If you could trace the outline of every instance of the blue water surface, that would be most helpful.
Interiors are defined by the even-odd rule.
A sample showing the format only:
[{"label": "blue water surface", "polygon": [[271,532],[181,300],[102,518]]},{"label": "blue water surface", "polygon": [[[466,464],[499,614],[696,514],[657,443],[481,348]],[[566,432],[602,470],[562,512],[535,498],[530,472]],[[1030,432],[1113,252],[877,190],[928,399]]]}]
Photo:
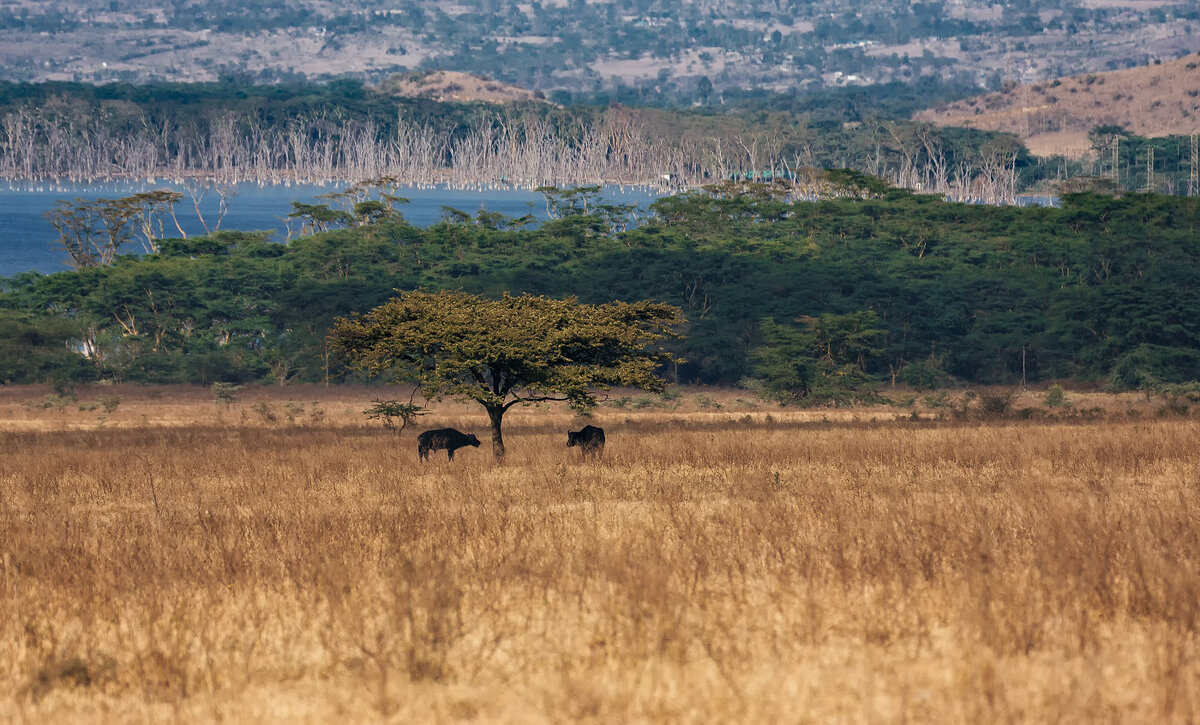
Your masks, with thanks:
[{"label": "blue water surface", "polygon": [[[57,233],[44,215],[60,199],[117,198],[156,189],[167,189],[184,192],[186,197],[176,205],[176,216],[188,236],[203,234],[204,230],[182,185],[166,182],[118,182],[79,184],[46,183],[0,186],[0,278],[28,271],[51,273],[68,269],[66,253],[59,242]],[[531,214],[540,219],[546,218],[545,196],[533,190],[516,188],[462,189],[434,186],[406,188],[399,193],[410,201],[399,209],[412,224],[427,226],[441,220],[444,206],[448,206],[473,214],[481,210],[517,217]],[[318,195],[340,191],[346,184],[314,185],[310,184],[266,185],[244,183],[237,185],[220,229],[248,231],[272,231],[274,241],[285,241],[287,234],[284,218],[292,211],[291,202],[331,203]],[[609,201],[646,207],[660,195],[650,190],[606,187],[602,195]],[[201,212],[210,225],[215,223],[219,201],[217,194],[210,191],[202,201]],[[133,252],[141,249],[136,241],[124,249]],[[177,236],[170,228],[167,236]]]}]

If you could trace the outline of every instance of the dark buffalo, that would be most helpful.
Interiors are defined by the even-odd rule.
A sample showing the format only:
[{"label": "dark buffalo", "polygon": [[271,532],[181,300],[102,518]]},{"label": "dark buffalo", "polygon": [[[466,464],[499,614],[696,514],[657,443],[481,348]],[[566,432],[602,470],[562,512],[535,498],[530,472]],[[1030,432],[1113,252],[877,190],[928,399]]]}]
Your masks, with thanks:
[{"label": "dark buffalo", "polygon": [[418,452],[421,460],[427,460],[430,451],[447,450],[449,460],[453,460],[455,451],[460,448],[467,446],[480,447],[480,442],[474,434],[465,434],[453,428],[431,429],[421,433],[418,437]]},{"label": "dark buffalo", "polygon": [[578,431],[568,431],[567,447],[579,446],[584,457],[602,455],[605,444],[605,435],[603,429],[595,426],[588,425]]}]

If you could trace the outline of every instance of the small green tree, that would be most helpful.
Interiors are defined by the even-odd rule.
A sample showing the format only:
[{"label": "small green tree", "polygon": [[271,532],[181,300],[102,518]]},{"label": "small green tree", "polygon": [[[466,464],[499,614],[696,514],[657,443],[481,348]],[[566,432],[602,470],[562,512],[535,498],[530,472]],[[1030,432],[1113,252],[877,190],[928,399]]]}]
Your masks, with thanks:
[{"label": "small green tree", "polygon": [[[384,427],[397,432],[401,432],[419,416],[427,413],[422,406],[411,403],[402,403],[396,400],[384,400],[374,399],[375,405],[363,411],[370,420],[381,419]],[[396,422],[397,418],[401,425],[397,429]]]},{"label": "small green tree", "polygon": [[366,314],[338,319],[329,335],[330,349],[348,359],[351,365],[370,374],[390,376],[393,380],[415,382],[427,397],[447,396],[480,404],[489,415],[494,456],[503,457],[502,419],[513,405],[561,399],[582,412],[596,406],[594,392],[622,385],[657,392],[665,386],[656,373],[661,366],[675,359],[656,345],[663,339],[677,337],[673,328],[683,321],[678,307],[650,301],[588,305],[571,298],[561,300],[525,294],[493,300],[460,292],[411,292],[405,292]]},{"label": "small green tree", "polygon": [[880,351],[876,346],[885,333],[878,326],[878,316],[872,311],[861,311],[843,315],[824,315],[820,318],[806,317],[798,319],[804,326],[780,325],[770,318],[760,321],[762,343],[750,351],[750,358],[756,379],[754,383],[765,397],[787,404],[832,403],[836,404],[877,399],[873,381],[865,370],[867,359],[878,356]]},{"label": "small green tree", "polygon": [[107,265],[113,262],[123,246],[132,240],[134,231],[134,221],[138,212],[138,206],[126,199],[100,199],[90,200],[77,197],[74,201],[58,200],[53,208],[42,214],[59,233],[59,241],[70,257],[70,265],[76,270]]},{"label": "small green tree", "polygon": [[292,201],[293,211],[287,215],[288,219],[300,219],[302,223],[300,235],[305,236],[327,231],[331,229],[351,225],[356,220],[352,213],[337,209],[333,209],[324,204],[308,204]]},{"label": "small green tree", "polygon": [[1044,403],[1047,407],[1056,408],[1070,408],[1072,404],[1068,399],[1062,386],[1058,384],[1053,384],[1048,390],[1044,399]]},{"label": "small green tree", "polygon": [[211,387],[215,404],[222,404],[227,407],[238,401],[242,386],[237,384],[222,382],[214,382]]}]

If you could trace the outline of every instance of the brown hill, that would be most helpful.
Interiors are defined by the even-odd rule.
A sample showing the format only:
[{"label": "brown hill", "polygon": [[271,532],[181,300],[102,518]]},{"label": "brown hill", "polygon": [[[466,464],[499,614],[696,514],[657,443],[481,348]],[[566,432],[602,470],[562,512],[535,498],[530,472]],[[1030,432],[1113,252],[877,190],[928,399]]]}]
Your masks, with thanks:
[{"label": "brown hill", "polygon": [[1062,154],[1079,157],[1089,151],[1087,132],[1096,125],[1115,124],[1127,128],[1139,135],[1151,137],[1175,134],[1191,134],[1200,131],[1200,55],[1190,55],[1172,61],[1120,71],[1072,76],[1033,84],[1012,86],[1002,91],[974,97],[918,113],[915,118],[943,125],[962,126],[1015,133],[1024,139],[1031,151],[1040,155]]},{"label": "brown hill", "polygon": [[479,101],[491,103],[500,103],[541,100],[542,94],[516,86],[460,72],[439,70],[435,71],[393,75],[381,83],[378,90],[384,93],[406,97],[428,98],[438,101]]}]

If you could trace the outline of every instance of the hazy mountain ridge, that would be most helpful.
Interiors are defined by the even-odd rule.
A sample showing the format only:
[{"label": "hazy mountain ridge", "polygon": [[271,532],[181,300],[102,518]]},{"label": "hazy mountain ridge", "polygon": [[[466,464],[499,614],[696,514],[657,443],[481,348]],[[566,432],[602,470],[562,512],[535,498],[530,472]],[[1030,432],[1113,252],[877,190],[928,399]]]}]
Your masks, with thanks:
[{"label": "hazy mountain ridge", "polygon": [[19,80],[143,81],[148,80],[205,81],[227,75],[264,82],[349,76],[379,81],[394,72],[442,69],[477,73],[547,93],[590,93],[623,85],[642,88],[649,100],[704,101],[728,89],[863,85],[940,75],[998,88],[1004,80],[1033,81],[1076,72],[1097,72],[1173,58],[1200,48],[1200,8],[1196,3],[1157,1],[1123,4],[1092,0],[1009,3],[1002,8],[988,0],[912,3],[907,0],[883,0],[866,7],[843,0],[707,0],[687,1],[635,0],[514,3],[510,0],[463,0],[451,5],[425,0],[387,0],[351,10],[325,0],[296,0],[283,4],[261,0],[171,0],[86,2],[75,0],[0,0],[0,78]]}]

